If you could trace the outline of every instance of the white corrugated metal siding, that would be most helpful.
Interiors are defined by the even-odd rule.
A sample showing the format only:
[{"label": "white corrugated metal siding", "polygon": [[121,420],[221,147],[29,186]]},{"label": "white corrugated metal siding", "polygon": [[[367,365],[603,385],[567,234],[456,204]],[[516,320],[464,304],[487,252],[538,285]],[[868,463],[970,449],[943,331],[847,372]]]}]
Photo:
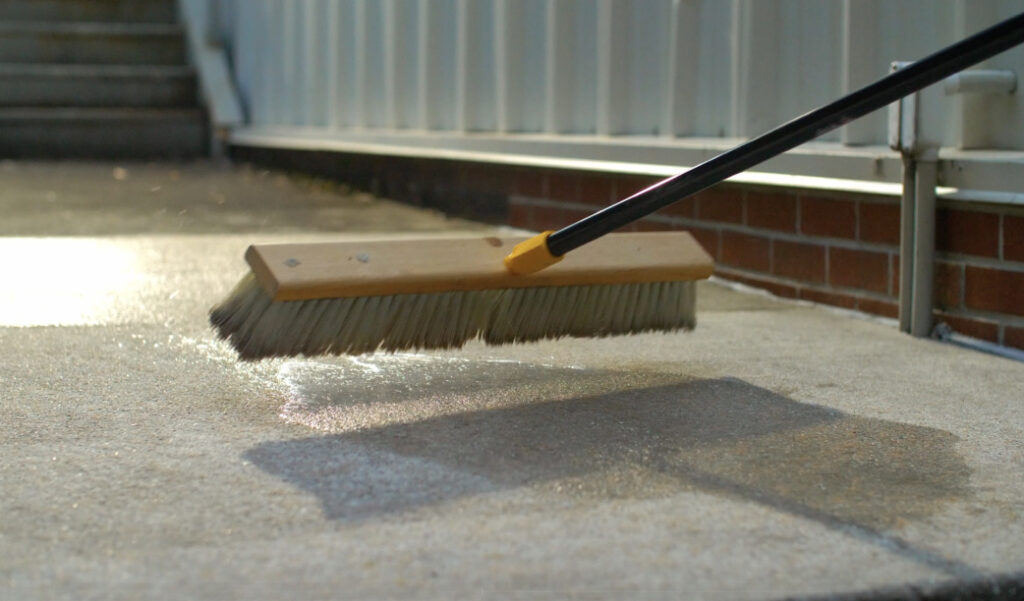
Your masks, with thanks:
[{"label": "white corrugated metal siding", "polygon": [[[1023,0],[220,0],[226,37],[250,120],[249,133],[386,143],[390,135],[426,147],[465,147],[465,135],[492,136],[487,151],[521,151],[513,142],[530,134],[574,143],[574,148],[633,140],[647,150],[723,146],[729,139],[751,137],[888,73],[890,61],[915,59],[1024,9]],[[921,128],[946,148],[1024,150],[1024,94],[947,96],[933,89]],[[883,110],[824,137],[836,147],[885,146],[887,133]],[[1024,48],[1017,47],[985,63],[984,68],[1010,69],[1024,76]],[[696,155],[666,153],[660,162],[685,164]]]}]

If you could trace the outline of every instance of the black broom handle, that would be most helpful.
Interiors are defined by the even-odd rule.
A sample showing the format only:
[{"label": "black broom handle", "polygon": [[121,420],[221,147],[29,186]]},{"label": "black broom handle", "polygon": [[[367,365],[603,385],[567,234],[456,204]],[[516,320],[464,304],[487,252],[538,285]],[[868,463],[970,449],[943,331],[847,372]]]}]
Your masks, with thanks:
[{"label": "black broom handle", "polygon": [[1024,12],[915,62],[863,88],[786,123],[741,145],[633,195],[549,235],[547,242],[549,253],[560,256],[609,232],[705,189],[749,168],[817,137],[1003,51],[1024,42]]}]

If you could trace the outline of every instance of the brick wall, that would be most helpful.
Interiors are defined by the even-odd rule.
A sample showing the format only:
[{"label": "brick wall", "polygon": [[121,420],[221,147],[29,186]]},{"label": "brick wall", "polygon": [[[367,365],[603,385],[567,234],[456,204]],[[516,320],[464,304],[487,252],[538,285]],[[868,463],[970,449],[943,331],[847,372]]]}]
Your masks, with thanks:
[{"label": "brick wall", "polygon": [[[899,197],[722,184],[669,207],[626,228],[639,231],[678,229],[690,231],[715,259],[717,276],[767,290],[781,297],[807,300],[889,317],[897,317],[899,288]],[[533,230],[556,229],[657,182],[658,178],[434,160],[245,148],[234,148],[236,158],[333,178],[387,197],[472,218]],[[935,316],[961,334],[1024,349],[1024,207],[962,203],[941,205],[937,214]]]}]

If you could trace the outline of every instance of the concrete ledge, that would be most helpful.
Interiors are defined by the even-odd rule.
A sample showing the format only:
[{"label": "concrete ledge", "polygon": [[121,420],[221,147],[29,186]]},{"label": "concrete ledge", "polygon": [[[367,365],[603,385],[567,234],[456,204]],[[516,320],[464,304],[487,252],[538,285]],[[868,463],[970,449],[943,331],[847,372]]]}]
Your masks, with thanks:
[{"label": "concrete ledge", "polygon": [[[232,136],[232,144],[282,149],[341,152],[442,160],[456,160],[511,165],[569,169],[664,177],[674,175],[734,147],[744,140],[713,138],[665,138],[638,136],[599,137],[580,135],[502,134],[384,130],[329,130],[318,128],[261,127],[236,130]],[[883,146],[854,147],[812,141],[728,180],[736,183],[870,194],[899,195],[901,190],[901,160],[898,154]],[[937,196],[956,200],[1024,205],[1024,153],[1008,151],[943,151],[940,157],[940,183]]]},{"label": "concrete ledge", "polygon": [[134,0],[128,1],[108,0],[4,0],[0,4],[0,21],[10,22],[41,21],[74,21],[148,23],[159,23],[166,24],[175,22],[174,0]]},{"label": "concrete ledge", "polygon": [[195,72],[189,67],[158,65],[70,65],[48,64],[0,64],[0,106],[42,107],[46,106],[71,107],[121,106],[126,107],[195,107],[197,97]]},{"label": "concrete ledge", "polygon": [[7,63],[148,64],[180,64],[184,62],[185,52],[181,26],[168,24],[45,23],[0,22],[0,57]]},{"label": "concrete ledge", "polygon": [[22,157],[53,158],[124,158],[193,157],[205,154],[207,141],[205,113],[200,109],[146,108],[0,108],[0,157],[9,158]]}]

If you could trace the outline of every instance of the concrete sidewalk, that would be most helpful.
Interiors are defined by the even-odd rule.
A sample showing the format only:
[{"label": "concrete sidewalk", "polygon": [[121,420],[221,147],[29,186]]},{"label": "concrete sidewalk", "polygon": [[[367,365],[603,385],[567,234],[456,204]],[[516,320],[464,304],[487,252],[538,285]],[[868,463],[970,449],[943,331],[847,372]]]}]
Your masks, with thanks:
[{"label": "concrete sidewalk", "polygon": [[473,232],[485,227],[323,185],[250,169],[212,165],[0,164],[0,250],[6,274],[0,305],[0,599],[100,598],[131,599],[507,598],[770,599],[789,597],[888,598],[1020,598],[1024,591],[1024,364],[902,335],[889,325],[705,283],[698,291],[698,329],[688,334],[563,341],[494,348],[473,344],[455,352],[239,363],[206,326],[206,312],[246,270],[241,251],[255,240],[319,240],[369,232]]}]

